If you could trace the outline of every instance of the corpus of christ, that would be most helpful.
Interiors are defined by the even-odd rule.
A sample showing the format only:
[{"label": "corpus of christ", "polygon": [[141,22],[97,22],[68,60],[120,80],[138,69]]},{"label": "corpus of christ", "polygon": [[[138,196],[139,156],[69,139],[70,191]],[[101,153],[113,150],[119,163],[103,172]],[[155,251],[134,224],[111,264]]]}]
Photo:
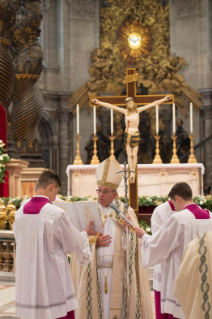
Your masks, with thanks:
[{"label": "corpus of christ", "polygon": [[3,318],[38,319],[210,319],[212,300],[211,262],[212,214],[212,102],[211,96],[212,78],[210,55],[212,50],[210,37],[212,8],[209,2],[192,0],[177,1],[167,0],[23,0],[0,0],[0,314]]}]

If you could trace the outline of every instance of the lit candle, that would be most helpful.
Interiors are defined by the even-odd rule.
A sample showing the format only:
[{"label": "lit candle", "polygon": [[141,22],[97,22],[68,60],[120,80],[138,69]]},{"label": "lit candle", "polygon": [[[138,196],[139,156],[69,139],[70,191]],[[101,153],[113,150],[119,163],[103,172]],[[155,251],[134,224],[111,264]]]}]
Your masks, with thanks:
[{"label": "lit candle", "polygon": [[193,131],[193,105],[194,104],[190,103],[190,132],[192,135]]},{"label": "lit candle", "polygon": [[77,111],[76,115],[77,121],[77,135],[79,135],[79,106],[77,103]]},{"label": "lit candle", "polygon": [[94,106],[93,109],[93,116],[94,130],[94,135],[96,135],[96,106]]},{"label": "lit candle", "polygon": [[113,124],[113,109],[111,109],[111,134],[112,136],[114,131]]},{"label": "lit candle", "polygon": [[176,124],[175,109],[175,105],[174,103],[172,107],[173,119],[173,134],[177,133],[176,132]]},{"label": "lit candle", "polygon": [[156,105],[156,132],[157,136],[159,132],[159,107],[160,106]]}]

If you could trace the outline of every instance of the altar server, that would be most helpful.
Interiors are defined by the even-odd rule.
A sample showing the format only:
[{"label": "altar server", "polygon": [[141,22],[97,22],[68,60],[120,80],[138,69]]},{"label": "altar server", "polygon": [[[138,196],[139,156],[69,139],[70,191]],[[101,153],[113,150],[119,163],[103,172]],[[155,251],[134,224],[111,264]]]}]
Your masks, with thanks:
[{"label": "altar server", "polygon": [[46,319],[65,318],[70,319],[74,318],[74,314],[73,310],[77,308],[77,303],[68,262],[67,257],[67,253],[74,253],[81,264],[85,265],[89,263],[91,259],[91,254],[88,240],[87,233],[92,234],[91,225],[83,232],[79,232],[72,224],[63,210],[51,204],[58,192],[61,183],[57,174],[49,170],[42,172],[36,186],[36,195],[30,200],[24,203],[17,212],[15,218],[15,222],[13,226],[16,244],[16,315],[22,319]]},{"label": "altar server", "polygon": [[212,264],[212,231],[206,233],[190,242],[186,248],[180,268],[178,275],[175,282],[175,288],[174,292],[184,312],[187,319],[200,319],[211,318],[212,294],[212,278],[211,274]]},{"label": "altar server", "polygon": [[[92,260],[90,264],[82,270],[80,278],[79,297],[79,306],[76,316],[77,319],[85,319],[89,318],[96,319],[119,319],[126,318],[133,319],[137,318],[142,319],[153,319],[149,280],[147,271],[141,267],[141,262],[140,239],[136,238],[136,233],[125,231],[122,224],[122,219],[117,212],[108,206],[112,203],[124,214],[124,205],[122,201],[118,199],[117,189],[121,182],[122,178],[121,174],[116,174],[123,169],[116,160],[105,159],[97,168],[96,172],[98,200],[97,205],[104,229],[103,234],[100,234],[96,242],[92,239],[91,243],[92,247]],[[137,218],[132,208],[129,207],[125,215],[130,216],[133,224],[138,226]]]},{"label": "altar server", "polygon": [[[171,201],[171,200],[166,201],[168,202],[163,203],[154,209],[151,219],[151,224],[152,234],[155,234],[164,222],[165,222],[169,219],[172,214],[176,212],[174,206]],[[155,292],[155,305],[156,319],[165,319],[165,315],[161,313],[161,270],[162,264],[158,264],[154,266],[154,267],[153,288]]]},{"label": "altar server", "polygon": [[178,212],[172,215],[158,230],[153,236],[147,235],[142,228],[135,228],[137,234],[142,240],[141,244],[142,256],[142,263],[143,267],[150,267],[162,262],[161,291],[161,312],[166,314],[165,318],[179,318],[184,319],[185,316],[177,300],[174,295],[174,282],[178,273],[183,253],[185,247],[190,241],[206,231],[212,230],[212,214],[208,211],[201,208],[192,202],[192,191],[189,185],[185,183],[178,183],[173,186],[168,196],[171,198],[171,201],[175,208]]}]

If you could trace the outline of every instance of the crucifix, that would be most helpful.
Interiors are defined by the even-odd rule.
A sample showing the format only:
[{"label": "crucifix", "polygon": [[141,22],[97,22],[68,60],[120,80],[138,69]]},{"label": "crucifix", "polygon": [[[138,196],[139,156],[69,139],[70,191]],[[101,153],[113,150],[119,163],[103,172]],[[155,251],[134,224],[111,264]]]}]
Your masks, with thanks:
[{"label": "crucifix", "polygon": [[[125,82],[126,84],[127,94],[123,96],[106,96],[90,97],[90,106],[94,106],[98,105],[113,109],[125,114],[125,120],[126,128],[125,132],[126,136],[126,149],[128,157],[128,164],[130,167],[130,169],[135,171],[135,175],[130,175],[129,191],[129,195],[130,205],[134,210],[134,211],[138,212],[138,191],[137,168],[137,156],[138,148],[140,137],[138,130],[139,118],[139,113],[151,107],[156,106],[155,102],[166,104],[174,103],[174,95],[170,95],[168,96],[163,94],[157,95],[136,95],[136,83],[138,79],[138,75],[135,68],[127,68],[126,71]],[[119,107],[120,106],[124,106],[127,105],[127,110]],[[144,107],[139,107],[137,110],[137,105],[144,105]],[[160,100],[156,101],[159,97]]]}]

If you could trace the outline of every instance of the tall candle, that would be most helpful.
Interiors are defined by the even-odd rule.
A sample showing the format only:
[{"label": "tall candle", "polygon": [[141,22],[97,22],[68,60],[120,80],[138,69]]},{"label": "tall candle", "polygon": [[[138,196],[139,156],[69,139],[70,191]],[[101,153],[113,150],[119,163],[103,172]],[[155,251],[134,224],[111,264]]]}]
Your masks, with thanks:
[{"label": "tall candle", "polygon": [[156,132],[157,136],[159,132],[159,107],[160,106],[156,105]]},{"label": "tall candle", "polygon": [[177,133],[176,132],[176,124],[175,109],[175,105],[174,103],[172,107],[173,119],[173,134]]},{"label": "tall candle", "polygon": [[113,122],[113,109],[111,109],[111,135],[112,135],[114,131]]},{"label": "tall candle", "polygon": [[93,109],[93,117],[94,129],[94,133],[96,136],[96,106],[94,106]]},{"label": "tall candle", "polygon": [[193,105],[194,104],[190,103],[190,132],[192,135],[193,131]]},{"label": "tall candle", "polygon": [[77,103],[77,111],[76,115],[77,123],[77,135],[79,135],[79,106]]}]

